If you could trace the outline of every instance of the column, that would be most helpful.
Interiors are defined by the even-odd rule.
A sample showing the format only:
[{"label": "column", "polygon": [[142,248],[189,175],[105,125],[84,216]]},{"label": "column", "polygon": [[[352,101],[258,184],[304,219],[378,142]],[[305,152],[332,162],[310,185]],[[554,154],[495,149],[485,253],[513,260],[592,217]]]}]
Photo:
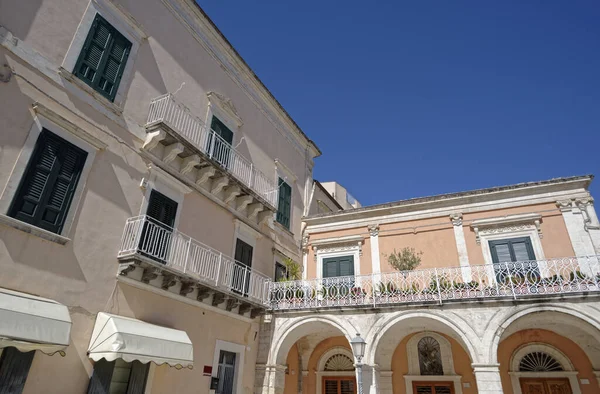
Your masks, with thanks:
[{"label": "column", "polygon": [[362,368],[363,388],[363,392],[366,394],[379,394],[379,389],[378,385],[379,379],[379,369],[378,365],[371,365],[363,364]]},{"label": "column", "polygon": [[464,233],[462,213],[458,212],[450,215],[450,219],[453,225],[454,232],[455,238],[459,259],[459,263],[462,268],[461,269],[463,280],[466,283],[472,281],[472,278],[467,249]]},{"label": "column", "polygon": [[308,260],[308,250],[309,236],[303,236],[301,245],[303,262],[302,271],[302,278],[303,280],[307,280],[307,276],[308,266],[307,268]]},{"label": "column", "polygon": [[379,246],[378,236],[379,232],[379,225],[376,224],[368,226],[370,237],[371,252],[372,272],[374,275],[374,281],[379,281],[381,270]]},{"label": "column", "polygon": [[600,224],[593,204],[594,200],[590,197],[586,198],[580,198],[575,200],[575,204],[580,210],[584,220],[584,225],[585,229],[588,233],[591,239],[595,254],[600,254]]},{"label": "column", "polygon": [[472,364],[477,385],[478,394],[503,394],[503,391],[501,383],[499,368],[499,364]]},{"label": "column", "polygon": [[255,389],[255,394],[283,394],[284,390],[286,365],[272,365],[256,364]]}]

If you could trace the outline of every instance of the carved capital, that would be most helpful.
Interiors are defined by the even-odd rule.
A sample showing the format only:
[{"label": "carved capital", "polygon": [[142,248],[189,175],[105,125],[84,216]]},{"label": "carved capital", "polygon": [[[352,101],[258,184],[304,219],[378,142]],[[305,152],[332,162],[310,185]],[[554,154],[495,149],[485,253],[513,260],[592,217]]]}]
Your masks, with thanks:
[{"label": "carved capital", "polygon": [[451,221],[454,226],[462,226],[463,224],[463,217],[462,213],[458,212],[457,212],[449,215]]},{"label": "carved capital", "polygon": [[309,235],[305,235],[302,237],[301,244],[301,248],[303,252],[304,253],[308,253],[309,237],[310,239]]},{"label": "carved capital", "polygon": [[568,199],[564,200],[560,200],[555,203],[562,212],[567,212],[572,210],[572,201]]},{"label": "carved capital", "polygon": [[368,225],[368,230],[371,237],[377,237],[379,234],[379,226],[378,224]]}]

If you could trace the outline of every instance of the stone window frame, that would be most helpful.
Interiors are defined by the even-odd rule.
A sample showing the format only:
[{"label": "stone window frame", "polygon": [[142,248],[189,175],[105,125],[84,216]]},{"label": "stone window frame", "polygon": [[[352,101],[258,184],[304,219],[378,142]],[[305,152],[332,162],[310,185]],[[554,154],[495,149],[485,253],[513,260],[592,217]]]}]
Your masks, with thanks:
[{"label": "stone window frame", "polygon": [[[434,332],[419,332],[412,336],[408,341],[406,345],[406,350],[408,361],[408,372],[404,377],[406,394],[413,394],[413,382],[424,381],[436,382],[435,381],[445,382],[449,381],[453,382],[454,388],[454,394],[462,394],[462,390],[461,375],[457,375],[454,368],[453,357],[450,340],[439,334]],[[418,354],[418,344],[421,339],[428,336],[433,338],[439,343],[444,375],[421,375]]]},{"label": "stone window frame", "polygon": [[[218,377],[219,358],[221,350],[236,353],[236,357],[234,375],[234,393],[243,393],[243,372],[245,365],[244,357],[245,357],[246,346],[232,342],[219,339],[216,339],[214,354],[213,358],[212,377]],[[214,393],[214,390],[210,391]]]},{"label": "stone window frame", "polygon": [[[71,232],[75,219],[80,208],[87,182],[97,151],[107,147],[100,141],[86,132],[46,107],[38,105],[34,109],[36,113],[27,137],[0,198],[0,222],[12,227],[53,242],[63,245],[70,241],[68,237]],[[61,233],[57,234],[40,228],[13,218],[7,215],[10,206],[16,195],[18,189],[41,133],[45,129],[49,131],[86,152],[87,156],[65,220]]]},{"label": "stone window frame", "polygon": [[[569,358],[562,352],[558,349],[546,343],[535,342],[521,345],[513,353],[509,365],[509,373],[514,394],[522,394],[520,382],[520,378],[568,378],[571,388],[573,394],[581,394],[581,390],[577,376],[579,372],[575,370],[573,365]],[[543,352],[551,356],[560,363],[565,371],[545,372],[519,372],[519,365],[523,357],[532,352]]]}]

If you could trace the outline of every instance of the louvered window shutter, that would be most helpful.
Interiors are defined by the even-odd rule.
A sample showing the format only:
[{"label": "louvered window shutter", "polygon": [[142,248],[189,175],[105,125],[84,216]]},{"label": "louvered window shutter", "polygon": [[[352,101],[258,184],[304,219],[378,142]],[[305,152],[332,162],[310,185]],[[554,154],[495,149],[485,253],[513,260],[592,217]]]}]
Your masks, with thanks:
[{"label": "louvered window shutter", "polygon": [[289,229],[290,227],[291,201],[291,188],[283,179],[279,178],[279,194],[278,209],[276,219],[282,225]]},{"label": "louvered window shutter", "polygon": [[169,227],[174,227],[178,203],[176,202],[155,190],[152,189],[147,210],[147,215],[155,219],[161,223]]},{"label": "louvered window shutter", "polygon": [[9,216],[55,233],[60,233],[63,226],[87,156],[86,152],[46,130],[43,130],[38,139],[36,146],[9,212]]},{"label": "louvered window shutter", "polygon": [[87,394],[110,394],[110,389],[111,381],[114,369],[115,361],[110,362],[105,359],[101,359],[95,363],[94,368],[88,387]]},{"label": "louvered window shutter", "polygon": [[350,257],[343,257],[339,259],[339,276],[349,276],[354,275],[354,267],[353,256],[348,256]]},{"label": "louvered window shutter", "polygon": [[2,355],[0,359],[0,394],[20,394],[23,390],[27,377],[35,352],[33,351],[23,353],[13,347],[3,348]]},{"label": "louvered window shutter", "polygon": [[131,43],[103,18],[97,14],[89,32],[75,67],[74,74],[108,99],[114,101],[131,48]]}]

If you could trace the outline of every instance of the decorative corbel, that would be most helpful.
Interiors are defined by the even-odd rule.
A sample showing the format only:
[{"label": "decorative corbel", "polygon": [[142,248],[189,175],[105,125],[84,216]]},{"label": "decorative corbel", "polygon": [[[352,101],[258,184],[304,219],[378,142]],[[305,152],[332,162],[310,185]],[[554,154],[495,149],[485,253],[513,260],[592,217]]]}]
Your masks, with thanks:
[{"label": "decorative corbel", "polygon": [[368,230],[370,235],[370,237],[375,237],[379,235],[379,225],[377,224],[373,224],[368,226]]},{"label": "decorative corbel", "polygon": [[172,144],[165,147],[164,153],[163,160],[165,163],[169,163],[173,161],[178,155],[184,151],[184,147],[183,144],[177,142]]},{"label": "decorative corbel", "polygon": [[567,212],[572,210],[572,204],[571,200],[567,199],[565,200],[560,200],[556,202],[556,204],[562,213],[563,212]]},{"label": "decorative corbel", "polygon": [[541,224],[540,220],[535,220],[534,223],[535,226],[540,239],[543,238],[542,230],[541,228]]},{"label": "decorative corbel", "polygon": [[477,227],[472,227],[475,234],[476,239],[476,243],[479,245],[481,242],[479,231],[479,228]]},{"label": "decorative corbel", "polygon": [[462,213],[458,212],[457,212],[449,215],[451,221],[454,227],[455,226],[462,226],[463,224],[463,217]]}]

